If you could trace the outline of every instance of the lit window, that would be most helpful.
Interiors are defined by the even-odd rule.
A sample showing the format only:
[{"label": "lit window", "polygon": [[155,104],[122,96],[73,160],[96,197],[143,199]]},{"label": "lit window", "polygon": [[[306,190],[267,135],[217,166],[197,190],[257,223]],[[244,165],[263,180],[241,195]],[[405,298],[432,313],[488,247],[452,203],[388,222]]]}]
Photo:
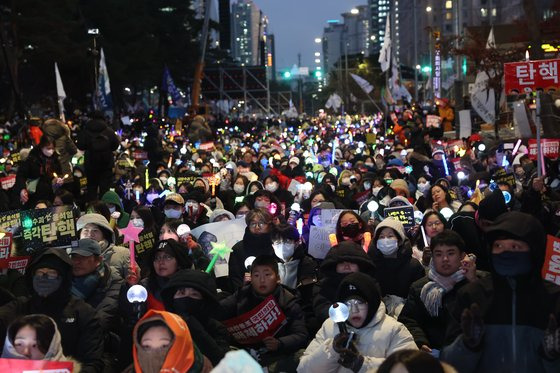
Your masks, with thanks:
[{"label": "lit window", "polygon": [[445,4],[445,8],[448,9],[452,9],[453,7],[453,1],[451,0],[447,0]]},{"label": "lit window", "polygon": [[483,17],[487,17],[488,15],[488,9],[486,8],[481,8],[481,16]]},{"label": "lit window", "polygon": [[450,12],[446,12],[446,20],[452,20],[453,18],[453,14]]},{"label": "lit window", "polygon": [[496,8],[493,8],[492,11],[492,16],[495,17],[496,17],[497,13],[497,12]]}]

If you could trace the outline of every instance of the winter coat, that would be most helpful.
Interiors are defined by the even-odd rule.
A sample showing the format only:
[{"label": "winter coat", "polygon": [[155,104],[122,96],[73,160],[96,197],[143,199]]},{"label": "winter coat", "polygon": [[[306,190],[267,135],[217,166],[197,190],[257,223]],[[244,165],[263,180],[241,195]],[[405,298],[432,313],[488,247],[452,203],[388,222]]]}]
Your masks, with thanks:
[{"label": "winter coat", "polygon": [[464,240],[466,244],[466,252],[469,253],[475,254],[477,258],[476,263],[478,269],[486,271],[490,271],[490,263],[489,254],[487,248],[487,243],[482,230],[477,226],[475,219],[475,213],[463,211],[464,212],[459,212],[451,216],[449,220],[449,228],[459,234]]},{"label": "winter coat", "polygon": [[116,209],[120,214],[117,224],[118,228],[126,228],[128,224],[130,219],[130,215],[125,211],[121,200],[116,192],[112,191],[108,191],[102,196],[101,200],[102,202],[109,203],[115,205]]},{"label": "winter coat", "polygon": [[[409,349],[418,350],[412,336],[403,324],[386,315],[384,303],[380,303],[373,319],[365,326],[361,328],[355,328],[347,324],[347,329],[355,333],[356,348],[364,358],[364,362],[359,372],[374,372],[389,354],[399,350]],[[327,319],[313,340],[306,349],[300,361],[297,372],[319,372],[323,373],[338,372],[351,372],[350,370],[341,366],[338,362],[339,354],[335,352],[332,346],[334,337],[340,333],[338,327],[332,320]]]},{"label": "winter coat", "polygon": [[110,170],[114,167],[114,160],[113,151],[117,150],[120,144],[120,140],[113,130],[107,125],[105,121],[98,119],[93,119],[87,123],[82,131],[78,134],[77,145],[79,149],[85,151],[85,158],[84,165],[86,174]]},{"label": "winter coat", "polygon": [[63,262],[66,269],[63,275],[63,281],[59,289],[46,298],[39,297],[34,291],[31,296],[18,298],[0,308],[0,335],[6,335],[7,327],[19,316],[34,314],[44,314],[52,318],[56,323],[61,335],[63,352],[65,356],[71,356],[82,364],[82,372],[102,372],[104,365],[102,358],[104,347],[104,333],[94,309],[82,300],[71,296],[70,290],[71,284],[71,262],[67,254],[59,249],[50,248],[46,250],[32,261],[28,269],[26,276],[29,288],[32,289],[32,276],[37,264],[45,255],[55,255]]},{"label": "winter coat", "polygon": [[17,171],[16,182],[12,189],[19,192],[23,189],[27,189],[26,183],[38,179],[35,194],[28,190],[29,196],[29,200],[26,206],[34,207],[35,203],[40,200],[45,200],[52,201],[54,198],[54,194],[52,182],[55,172],[59,177],[63,177],[61,166],[56,152],[50,157],[47,158],[39,147],[35,147],[30,151],[26,160],[22,162]]},{"label": "winter coat", "polygon": [[[300,299],[289,290],[279,284],[273,294],[279,306],[285,315],[287,323],[280,329],[274,337],[280,341],[282,346],[278,353],[292,353],[305,346],[308,336],[308,332],[305,323],[304,315],[300,305]],[[266,297],[256,295],[250,284],[243,287],[230,296],[222,300],[220,303],[223,309],[224,319],[230,319],[241,315],[251,310],[263,302]],[[257,348],[262,346],[260,344]]]},{"label": "winter coat", "polygon": [[44,134],[54,139],[55,143],[55,149],[58,154],[61,166],[61,171],[62,175],[69,175],[65,180],[66,183],[72,182],[73,179],[71,162],[72,156],[76,154],[78,150],[74,142],[70,137],[70,131],[68,126],[56,120],[47,120],[42,127],[43,134]]},{"label": "winter coat", "polygon": [[113,245],[115,244],[111,243],[104,249],[102,244],[102,251],[101,256],[103,257],[103,261],[111,266],[117,273],[121,278],[126,278],[130,264],[130,252],[128,248],[121,246]]},{"label": "winter coat", "polygon": [[[24,276],[17,270],[6,268],[6,275],[0,274],[0,288],[2,288],[13,296],[15,297],[28,295],[28,289],[27,289]],[[1,302],[0,306],[3,305]]]},{"label": "winter coat", "polygon": [[[411,285],[409,294],[404,306],[397,320],[404,324],[413,336],[415,341],[419,348],[425,345],[431,348],[440,349],[444,346],[452,342],[452,340],[445,340],[447,330],[451,323],[451,312],[454,311],[457,292],[469,282],[465,279],[456,284],[451,291],[445,293],[442,298],[442,307],[439,311],[438,316],[433,317],[429,314],[420,297],[421,291],[425,284],[432,280],[425,276]],[[481,278],[489,274],[485,272],[478,271],[477,276]]]}]

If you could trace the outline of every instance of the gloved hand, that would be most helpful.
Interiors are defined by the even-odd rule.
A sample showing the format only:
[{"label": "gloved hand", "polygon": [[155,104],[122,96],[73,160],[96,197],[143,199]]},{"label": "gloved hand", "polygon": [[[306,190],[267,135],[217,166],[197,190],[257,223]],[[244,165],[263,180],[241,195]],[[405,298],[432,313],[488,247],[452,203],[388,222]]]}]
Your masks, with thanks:
[{"label": "gloved hand", "polygon": [[364,362],[364,357],[356,351],[348,349],[344,349],[339,355],[340,357],[338,361],[339,364],[344,367],[351,370],[356,373],[360,370]]},{"label": "gloved hand", "polygon": [[484,324],[479,306],[475,303],[468,308],[463,311],[461,318],[461,328],[463,332],[463,341],[466,346],[471,349],[475,349],[479,348],[483,340],[484,334]]},{"label": "gloved hand", "polygon": [[350,337],[350,333],[339,333],[334,337],[333,342],[333,347],[334,351],[340,354],[344,351],[348,349],[353,350],[351,351],[357,352],[357,350],[355,346],[354,341],[351,342],[347,348],[346,346]]},{"label": "gloved hand", "polygon": [[549,322],[547,328],[544,333],[543,343],[542,345],[544,353],[548,359],[554,360],[560,357],[560,329],[558,326],[555,316],[551,314],[549,318]]}]

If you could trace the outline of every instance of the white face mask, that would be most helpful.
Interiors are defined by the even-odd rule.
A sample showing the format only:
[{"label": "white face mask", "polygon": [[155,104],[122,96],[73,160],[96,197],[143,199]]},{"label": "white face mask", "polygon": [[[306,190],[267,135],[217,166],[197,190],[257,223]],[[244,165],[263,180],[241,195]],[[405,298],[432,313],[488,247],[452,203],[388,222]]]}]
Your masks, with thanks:
[{"label": "white face mask", "polygon": [[272,245],[276,256],[286,261],[292,257],[295,249],[295,244],[281,241],[282,242],[274,243]]},{"label": "white face mask", "polygon": [[131,219],[132,225],[135,227],[140,228],[144,228],[144,224],[143,220],[139,218],[134,218],[136,219]]},{"label": "white face mask", "polygon": [[162,184],[166,185],[168,180],[168,178],[166,177],[161,177],[159,178],[162,183]]},{"label": "white face mask", "polygon": [[244,192],[245,188],[243,185],[235,184],[233,188],[236,193],[238,194],[242,194]]},{"label": "white face mask", "polygon": [[270,182],[272,183],[268,183],[265,187],[265,189],[273,193],[277,190],[278,190],[278,183],[276,182]]},{"label": "white face mask", "polygon": [[115,212],[116,211],[116,207],[109,207],[109,210],[111,214]]},{"label": "white face mask", "polygon": [[430,183],[428,182],[424,183],[419,183],[417,184],[417,188],[421,193],[425,193],[430,187]]},{"label": "white face mask", "polygon": [[182,214],[181,210],[169,209],[165,209],[164,212],[165,216],[170,219],[179,219],[182,215]]},{"label": "white face mask", "polygon": [[379,192],[382,188],[383,187],[373,187],[371,190],[373,195],[377,197],[377,196]]},{"label": "white face mask", "polygon": [[254,207],[257,208],[263,208],[267,209],[270,205],[270,203],[265,201],[257,201],[254,203]]},{"label": "white face mask", "polygon": [[377,247],[380,252],[385,256],[388,256],[393,254],[397,251],[398,247],[398,240],[394,238],[386,238],[382,239],[377,240]]},{"label": "white face mask", "polygon": [[42,149],[43,154],[47,157],[51,157],[54,153],[54,149]]},{"label": "white face mask", "polygon": [[344,177],[346,178],[342,178],[341,183],[341,184],[345,186],[349,186],[350,184],[350,180],[349,176],[348,178]]}]

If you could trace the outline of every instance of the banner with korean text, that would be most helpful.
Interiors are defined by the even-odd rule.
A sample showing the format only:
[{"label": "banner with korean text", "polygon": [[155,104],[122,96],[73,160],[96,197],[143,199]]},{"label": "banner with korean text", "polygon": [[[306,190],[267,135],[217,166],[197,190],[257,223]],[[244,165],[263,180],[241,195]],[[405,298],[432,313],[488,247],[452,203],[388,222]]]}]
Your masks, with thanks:
[{"label": "banner with korean text", "polygon": [[506,94],[521,93],[525,93],[533,91],[538,88],[546,90],[559,88],[559,81],[558,68],[560,59],[551,59],[549,60],[541,60],[517,62],[504,64],[505,86]]},{"label": "banner with korean text", "polygon": [[560,238],[555,237],[550,235],[547,235],[546,253],[544,262],[541,273],[544,280],[549,281],[557,285],[560,285]]}]

